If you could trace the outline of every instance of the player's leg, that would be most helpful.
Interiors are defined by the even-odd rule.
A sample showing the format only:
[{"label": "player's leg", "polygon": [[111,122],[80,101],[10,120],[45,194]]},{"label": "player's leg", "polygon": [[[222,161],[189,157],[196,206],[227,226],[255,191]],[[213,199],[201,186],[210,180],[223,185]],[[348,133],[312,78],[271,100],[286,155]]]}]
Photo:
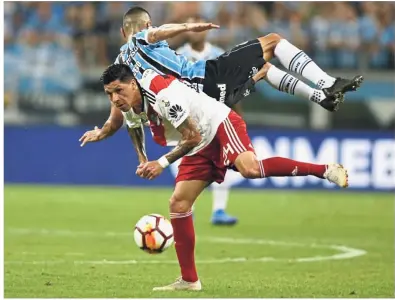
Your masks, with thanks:
[{"label": "player's leg", "polygon": [[222,182],[227,170],[216,170],[211,159],[213,152],[218,150],[218,143],[213,142],[201,150],[196,154],[192,156],[185,156],[181,161],[176,179],[176,186],[170,201],[170,217],[174,232],[174,238],[176,251],[181,271],[182,276],[173,283],[167,286],[154,288],[154,290],[159,291],[190,290],[201,290],[201,284],[198,278],[195,263],[194,253],[195,245],[195,235],[191,210],[195,201],[202,191],[213,181]]},{"label": "player's leg", "polygon": [[228,203],[230,187],[226,186],[226,179],[224,184],[213,183],[212,186],[213,208],[211,222],[215,225],[233,225],[237,223],[237,218],[233,217],[226,213],[227,203]]},{"label": "player's leg", "polygon": [[251,179],[274,177],[282,177],[305,176],[311,175],[322,179],[326,179],[331,182],[334,183],[343,188],[348,187],[348,176],[347,171],[341,164],[318,164],[296,161],[291,159],[280,157],[272,157],[267,159],[259,160],[256,157],[255,153],[249,151],[239,154],[234,163],[237,169],[243,177]]},{"label": "player's leg", "polygon": [[263,78],[267,82],[273,87],[283,92],[300,97],[298,98],[309,100],[319,104],[323,107],[330,111],[336,111],[339,107],[339,103],[343,101],[343,97],[339,97],[337,98],[326,94],[321,90],[313,88],[303,82],[292,75],[283,71],[279,69],[275,66],[270,63],[266,63],[259,71],[258,73],[253,76],[254,81],[256,82]]},{"label": "player's leg", "polygon": [[272,33],[258,39],[262,47],[264,60],[268,61],[274,57],[277,57],[283,66],[289,70],[300,74],[305,78],[309,80],[319,88],[324,90],[327,95],[331,94],[342,93],[355,90],[359,87],[363,79],[363,77],[359,75],[355,77],[351,80],[339,78],[335,78],[329,75],[325,72],[304,52],[276,33]]},{"label": "player's leg", "polygon": [[231,112],[229,116],[221,125],[219,129],[218,134],[222,149],[222,155],[225,160],[225,164],[234,165],[243,177],[251,179],[273,177],[304,176],[311,175],[334,183],[341,187],[348,187],[348,177],[347,170],[338,164],[327,164],[327,165],[307,163],[281,157],[276,157],[260,160],[257,159],[255,152],[248,136],[245,123],[237,114]]},{"label": "player's leg", "polygon": [[181,271],[181,277],[177,279],[174,283],[166,286],[154,288],[154,291],[192,290],[201,290],[201,284],[198,277],[196,269],[194,253],[195,249],[195,234],[191,211],[193,203],[208,184],[206,181],[194,180],[189,181],[181,181],[177,182],[169,203],[171,223],[173,227],[174,235],[175,247]]},{"label": "player's leg", "polygon": [[265,59],[270,59],[273,55],[268,55],[269,51],[264,49],[259,39],[255,39],[238,45],[213,61],[207,61],[206,66],[206,77],[204,85],[204,90],[208,95],[213,96],[217,92],[222,92],[218,95],[214,96],[218,101],[224,101],[230,107],[250,94],[255,88],[255,83],[262,79],[266,80],[269,84],[280,91],[308,100],[318,103],[325,108],[332,111],[337,109],[339,103],[343,101],[343,94],[327,94],[323,91],[312,88],[292,75],[281,70],[266,61]]}]

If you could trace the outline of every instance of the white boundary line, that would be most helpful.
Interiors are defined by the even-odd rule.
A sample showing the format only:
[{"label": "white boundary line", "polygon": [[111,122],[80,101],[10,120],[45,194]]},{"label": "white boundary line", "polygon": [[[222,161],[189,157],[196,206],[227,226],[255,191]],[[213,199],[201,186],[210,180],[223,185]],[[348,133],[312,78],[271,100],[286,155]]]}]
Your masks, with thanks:
[{"label": "white boundary line", "polygon": [[[343,245],[326,245],[313,243],[307,244],[292,242],[258,239],[247,239],[215,237],[200,237],[196,239],[207,242],[230,244],[267,245],[289,247],[300,247],[309,248],[330,249],[340,252],[332,255],[294,258],[278,258],[272,257],[246,258],[246,257],[197,260],[197,263],[202,264],[242,263],[255,262],[293,262],[297,263],[308,262],[313,262],[331,260],[349,259],[360,256],[366,255],[367,251],[350,247]],[[36,229],[14,228],[10,228],[5,231],[14,235],[29,235],[33,234],[76,237],[81,236],[116,237],[132,236],[132,232],[102,232],[59,230]],[[42,261],[5,261],[5,264],[50,264],[73,263],[77,265],[85,264],[102,265],[117,265],[140,264],[176,264],[177,260],[111,260],[103,259],[101,260],[84,260],[72,261],[64,260]],[[64,256],[81,256],[86,255],[83,253],[65,253]],[[21,254],[35,255],[35,252],[22,252]]]}]

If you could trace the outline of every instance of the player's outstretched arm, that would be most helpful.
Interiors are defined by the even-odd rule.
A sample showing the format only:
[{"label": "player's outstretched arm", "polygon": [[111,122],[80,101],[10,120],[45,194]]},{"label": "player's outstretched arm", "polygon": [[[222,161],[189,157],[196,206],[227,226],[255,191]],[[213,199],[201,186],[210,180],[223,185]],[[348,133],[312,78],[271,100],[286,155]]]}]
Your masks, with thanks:
[{"label": "player's outstretched arm", "polygon": [[81,147],[88,143],[100,141],[110,136],[111,136],[121,128],[123,124],[123,115],[119,109],[112,105],[110,115],[108,119],[100,129],[96,125],[93,130],[85,132],[79,140],[81,143]]},{"label": "player's outstretched arm", "polygon": [[200,32],[208,30],[213,29],[219,28],[219,26],[212,23],[186,23],[182,24],[166,24],[161,26],[157,28],[150,28],[147,33],[147,37],[146,38],[148,43],[153,44],[176,36],[184,32],[190,31],[193,32]]},{"label": "player's outstretched arm", "polygon": [[138,158],[140,164],[145,164],[148,160],[146,153],[145,146],[145,138],[143,124],[139,125],[141,126],[135,128],[131,128],[127,126],[128,133],[132,141],[132,143],[136,151]]},{"label": "player's outstretched arm", "polygon": [[195,121],[194,121],[189,117],[176,128],[181,134],[181,139],[176,147],[171,151],[156,161],[149,162],[145,164],[139,166],[136,172],[137,176],[151,180],[159,176],[162,172],[167,166],[181,158],[187,154],[195,147],[201,142],[202,138],[199,131]]}]

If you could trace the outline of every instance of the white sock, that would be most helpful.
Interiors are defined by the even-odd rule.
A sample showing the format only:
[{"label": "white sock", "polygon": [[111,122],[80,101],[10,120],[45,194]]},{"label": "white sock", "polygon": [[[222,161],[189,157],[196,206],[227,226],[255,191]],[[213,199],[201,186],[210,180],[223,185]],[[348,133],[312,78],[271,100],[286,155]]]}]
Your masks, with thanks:
[{"label": "white sock", "polygon": [[272,65],[269,69],[265,78],[264,79],[272,86],[280,91],[293,95],[295,95],[301,98],[312,101],[317,103],[326,98],[325,94],[320,90],[314,89],[309,86],[292,75],[285,72]]},{"label": "white sock", "polygon": [[312,61],[312,59],[301,50],[290,43],[286,39],[281,39],[277,45],[274,51],[275,56],[277,57],[283,66],[289,70],[302,75],[304,77],[312,82],[320,89],[332,86],[336,79],[330,76],[320,68],[317,64]]},{"label": "white sock", "polygon": [[226,209],[229,196],[229,188],[225,187],[226,186],[221,186],[218,184],[213,184],[212,186],[213,200],[213,212],[217,211],[218,210],[224,210]]}]

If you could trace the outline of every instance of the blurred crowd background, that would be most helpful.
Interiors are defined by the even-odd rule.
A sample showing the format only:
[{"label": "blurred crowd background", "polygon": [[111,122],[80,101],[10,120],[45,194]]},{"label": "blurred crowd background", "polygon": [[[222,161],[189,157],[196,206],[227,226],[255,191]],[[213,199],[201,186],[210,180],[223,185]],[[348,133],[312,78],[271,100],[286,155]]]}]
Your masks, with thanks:
[{"label": "blurred crowd background", "polygon": [[[119,32],[123,13],[133,5],[140,5],[150,12],[155,27],[166,23],[185,22],[189,16],[199,15],[222,26],[220,30],[211,31],[208,36],[209,41],[227,50],[238,43],[273,32],[277,32],[308,53],[323,68],[333,70],[337,74],[373,74],[377,82],[391,82],[395,68],[395,3],[391,2],[205,2],[4,2],[5,95],[6,121],[15,123],[22,122],[45,122],[65,124],[92,123],[105,120],[109,105],[104,96],[100,94],[99,78],[103,67],[113,62],[123,42]],[[168,42],[175,50],[185,42],[182,36]],[[299,103],[302,114],[305,119],[311,111],[308,105]],[[261,90],[260,96],[269,101],[275,98]],[[247,118],[252,124],[258,117],[247,114]],[[262,105],[252,105],[253,110],[262,110]],[[269,110],[276,110],[275,104],[264,107]],[[372,84],[378,91],[384,88]],[[286,126],[291,126],[288,119]]]}]

